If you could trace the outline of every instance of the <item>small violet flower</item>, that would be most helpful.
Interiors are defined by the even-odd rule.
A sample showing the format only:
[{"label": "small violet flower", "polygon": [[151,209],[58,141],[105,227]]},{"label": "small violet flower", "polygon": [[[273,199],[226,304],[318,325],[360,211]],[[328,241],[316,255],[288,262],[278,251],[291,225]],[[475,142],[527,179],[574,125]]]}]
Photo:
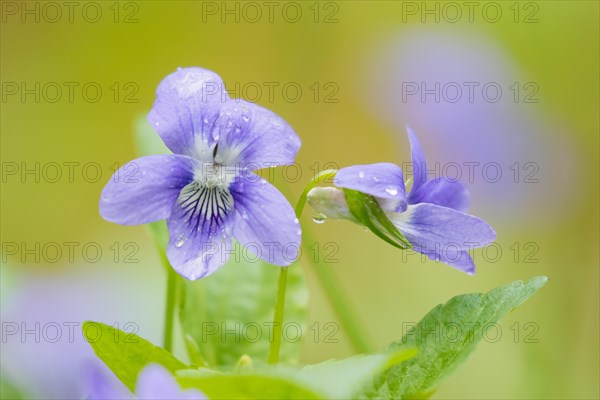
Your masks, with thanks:
[{"label": "small violet flower", "polygon": [[[132,161],[117,172],[103,190],[100,201],[100,213],[106,220],[125,225],[136,225],[166,219],[170,237],[167,249],[167,257],[174,269],[184,277],[193,280],[207,276],[224,264],[232,250],[232,237],[269,263],[284,266],[294,261],[288,254],[291,246],[299,247],[301,230],[291,205],[277,189],[252,171],[266,167],[292,164],[301,144],[300,139],[286,122],[272,112],[255,104],[229,97],[219,76],[213,72],[199,68],[180,68],[163,80],[157,88],[156,99],[147,120],[174,154],[146,156]],[[130,169],[132,163],[137,173],[132,177],[122,179]]]},{"label": "small violet flower", "polygon": [[[374,197],[391,223],[408,241],[416,251],[470,274],[474,273],[475,267],[472,259],[466,250],[473,248],[482,247],[494,241],[496,236],[495,232],[485,221],[465,213],[469,203],[468,192],[462,183],[443,177],[428,180],[425,157],[420,144],[413,132],[408,128],[408,133],[411,145],[413,172],[413,182],[411,191],[406,196],[403,172],[399,166],[388,163],[380,163],[368,165],[358,165],[340,169],[335,176],[334,183],[336,187],[357,191]],[[333,219],[347,219],[360,223],[349,209],[345,192],[335,187],[320,187],[311,189],[306,200],[315,211]]]},{"label": "small violet flower", "polygon": [[150,364],[141,371],[137,379],[135,394],[130,393],[125,387],[118,382],[112,381],[98,369],[96,368],[91,371],[89,393],[86,399],[91,400],[158,400],[207,400],[207,397],[197,389],[182,389],[167,370],[163,367],[157,364]]}]

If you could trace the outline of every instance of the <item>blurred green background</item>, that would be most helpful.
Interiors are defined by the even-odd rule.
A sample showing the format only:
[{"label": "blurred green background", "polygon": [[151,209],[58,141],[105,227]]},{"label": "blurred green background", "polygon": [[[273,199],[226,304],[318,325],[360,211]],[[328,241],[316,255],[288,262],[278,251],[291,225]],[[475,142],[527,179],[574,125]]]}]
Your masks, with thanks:
[{"label": "blurred green background", "polygon": [[[408,123],[418,132],[429,160],[498,162],[505,177],[498,183],[477,176],[471,183],[472,211],[496,227],[501,256],[474,251],[478,272],[471,277],[443,265],[400,253],[358,227],[334,220],[318,226],[305,214],[303,222],[322,243],[334,242],[338,249],[331,267],[378,348],[400,337],[406,323],[415,322],[431,308],[457,294],[485,291],[510,281],[545,274],[551,281],[537,296],[503,321],[501,339],[482,343],[473,357],[437,393],[434,398],[599,398],[599,278],[598,274],[599,2],[588,1],[476,2],[471,15],[464,3],[369,1],[325,2],[204,2],[198,1],[74,2],[73,9],[61,2],[1,2],[1,159],[2,321],[29,322],[101,320],[110,323],[137,322],[140,335],[160,343],[165,279],[151,239],[143,227],[123,227],[101,220],[97,207],[99,194],[115,167],[135,158],[132,137],[134,119],[151,108],[157,83],[179,66],[200,66],[220,73],[233,97],[245,97],[275,111],[292,125],[304,143],[297,159],[303,174],[297,183],[277,181],[293,203],[316,168],[383,161],[402,163],[411,159],[403,125]],[[2,379],[27,388],[32,397],[60,397],[77,388],[78,365],[91,355],[81,342],[35,343],[31,335],[26,342],[2,338]],[[403,102],[402,83],[425,80],[429,82],[498,82],[505,92],[496,104],[476,97],[474,102],[410,98]],[[309,363],[352,354],[344,332],[338,333],[339,343],[305,342],[302,360]],[[307,269],[311,296],[309,324],[336,321],[313,274]],[[536,163],[535,181],[524,180],[526,162]],[[534,83],[536,103],[523,101]],[[70,258],[66,242],[79,243]],[[522,89],[515,102],[512,81]],[[513,180],[515,161],[521,174]]]}]

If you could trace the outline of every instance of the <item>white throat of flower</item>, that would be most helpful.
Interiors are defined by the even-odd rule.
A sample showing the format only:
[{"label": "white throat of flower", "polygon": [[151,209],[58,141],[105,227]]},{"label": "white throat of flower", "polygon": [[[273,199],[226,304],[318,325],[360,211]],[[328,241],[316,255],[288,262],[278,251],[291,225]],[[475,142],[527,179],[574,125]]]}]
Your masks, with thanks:
[{"label": "white throat of flower", "polygon": [[209,189],[217,188],[223,190],[228,190],[229,186],[240,173],[239,169],[236,167],[229,166],[215,162],[216,163],[202,163],[201,167],[197,168],[194,172],[194,182]]},{"label": "white throat of flower", "polygon": [[187,185],[182,189],[178,198],[177,203],[182,209],[182,216],[188,219],[189,223],[193,225],[197,231],[206,230],[211,231],[217,229],[225,220],[225,218],[233,208],[234,200],[229,188],[230,185],[239,174],[239,170],[236,168],[217,163],[202,163],[201,166],[194,171],[194,178],[192,182]]}]

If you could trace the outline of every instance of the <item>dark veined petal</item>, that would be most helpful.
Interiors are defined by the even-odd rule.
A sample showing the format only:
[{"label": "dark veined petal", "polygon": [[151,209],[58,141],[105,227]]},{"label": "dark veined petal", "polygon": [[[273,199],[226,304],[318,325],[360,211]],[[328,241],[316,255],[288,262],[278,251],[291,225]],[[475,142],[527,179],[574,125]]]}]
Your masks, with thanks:
[{"label": "dark veined petal", "polygon": [[231,234],[233,199],[229,191],[218,187],[209,188],[194,181],[183,188],[173,207],[171,216],[167,220],[167,225],[170,237],[167,247],[167,258],[176,271],[189,280],[195,280],[210,275],[226,262],[232,247]]},{"label": "dark veined petal", "polygon": [[163,367],[157,364],[150,364],[143,369],[140,373],[136,385],[136,395],[139,400],[171,400],[175,399],[182,400],[205,400],[208,398],[199,391],[195,389],[182,389],[168,371]]},{"label": "dark veined petal", "polygon": [[419,141],[414,133],[410,127],[407,127],[407,130],[411,148],[411,155],[413,171],[413,180],[412,191],[418,190],[427,180],[427,168],[425,156],[423,150]]},{"label": "dark veined petal", "polygon": [[289,124],[274,113],[258,105],[239,99],[231,99],[224,104],[214,133],[218,138],[219,144],[214,161],[230,165],[236,164],[241,167],[247,167],[252,170],[278,165],[287,165],[292,164],[301,145],[301,141]]},{"label": "dark veined petal", "polygon": [[414,189],[409,193],[408,200],[410,204],[425,203],[430,203],[445,207],[454,209],[461,212],[467,211],[469,204],[469,194],[465,186],[460,181],[452,181],[445,177],[439,177],[428,181],[421,185],[418,189]]},{"label": "dark veined petal", "polygon": [[297,259],[301,238],[301,229],[292,207],[284,196],[271,184],[255,175],[251,175],[243,179],[239,179],[230,186],[234,200],[234,219],[233,234],[234,238],[259,257],[272,264],[286,267]]},{"label": "dark veined petal", "polygon": [[377,164],[359,165],[343,168],[338,171],[333,182],[336,186],[354,190],[371,195],[377,198],[382,208],[386,210],[399,212],[406,210],[405,188],[402,170],[399,166],[389,163],[375,163]]},{"label": "dark veined petal", "polygon": [[421,203],[416,205],[409,205],[407,211],[403,213],[387,213],[391,221],[406,237],[413,246],[414,250],[426,255],[432,259],[440,261],[469,273],[474,271],[473,263],[465,250],[482,247],[494,241],[496,236],[495,231],[484,221],[478,218],[449,208],[427,203]]},{"label": "dark veined petal", "polygon": [[132,225],[143,224],[167,218],[171,214],[171,210],[182,188],[193,180],[194,167],[199,164],[197,160],[185,156],[175,155],[154,155],[136,159],[126,164],[115,173],[102,191],[99,204],[100,214],[106,220],[124,225]]},{"label": "dark veined petal", "polygon": [[188,155],[205,162],[212,161],[212,153],[215,142],[213,131],[222,105],[229,99],[222,80],[216,73],[200,68],[195,67],[191,68],[181,68],[164,78],[159,85],[156,92],[156,99],[148,117],[149,124],[158,132],[164,142],[174,153]]}]

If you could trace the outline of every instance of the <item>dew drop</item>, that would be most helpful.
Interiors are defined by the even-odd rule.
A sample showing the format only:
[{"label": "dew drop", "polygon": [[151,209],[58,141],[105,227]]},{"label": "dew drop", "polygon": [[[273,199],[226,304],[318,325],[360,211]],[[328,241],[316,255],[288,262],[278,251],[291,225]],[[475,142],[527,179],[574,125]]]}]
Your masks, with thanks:
[{"label": "dew drop", "polygon": [[361,171],[358,173],[358,177],[361,178],[361,179],[365,177],[365,175],[363,171]]},{"label": "dew drop", "polygon": [[390,195],[394,196],[398,194],[398,189],[396,187],[392,186],[387,186],[384,191]]},{"label": "dew drop", "polygon": [[312,218],[314,222],[318,224],[323,224],[326,220],[327,218],[324,214],[320,213],[313,213],[313,214]]},{"label": "dew drop", "polygon": [[295,224],[299,224],[299,219],[297,218],[295,218],[294,221]]},{"label": "dew drop", "polygon": [[375,182],[379,182],[380,181],[378,177],[374,176],[373,177],[373,181]]},{"label": "dew drop", "polygon": [[245,123],[249,122],[249,117],[245,116],[242,117],[242,118],[244,122],[247,122]]},{"label": "dew drop", "polygon": [[184,242],[184,240],[182,238],[178,238],[176,242],[175,243],[175,247],[179,248],[183,246]]}]

